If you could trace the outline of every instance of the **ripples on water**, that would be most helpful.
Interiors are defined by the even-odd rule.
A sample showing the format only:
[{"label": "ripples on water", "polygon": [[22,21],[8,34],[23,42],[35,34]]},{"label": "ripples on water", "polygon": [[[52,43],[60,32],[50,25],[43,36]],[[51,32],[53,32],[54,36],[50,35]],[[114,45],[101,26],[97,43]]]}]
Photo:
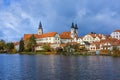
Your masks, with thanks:
[{"label": "ripples on water", "polygon": [[120,58],[116,58],[104,56],[71,56],[53,55],[24,55],[14,54],[12,55],[0,54],[0,80],[120,80]]}]

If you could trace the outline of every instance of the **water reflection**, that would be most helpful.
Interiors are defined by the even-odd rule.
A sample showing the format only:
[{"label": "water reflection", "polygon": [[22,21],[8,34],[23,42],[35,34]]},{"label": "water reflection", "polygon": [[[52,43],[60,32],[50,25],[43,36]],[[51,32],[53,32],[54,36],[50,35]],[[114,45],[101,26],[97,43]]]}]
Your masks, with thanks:
[{"label": "water reflection", "polygon": [[120,80],[120,58],[115,58],[104,56],[71,56],[53,55],[20,55],[18,54],[14,55],[10,55],[0,54],[0,80]]}]

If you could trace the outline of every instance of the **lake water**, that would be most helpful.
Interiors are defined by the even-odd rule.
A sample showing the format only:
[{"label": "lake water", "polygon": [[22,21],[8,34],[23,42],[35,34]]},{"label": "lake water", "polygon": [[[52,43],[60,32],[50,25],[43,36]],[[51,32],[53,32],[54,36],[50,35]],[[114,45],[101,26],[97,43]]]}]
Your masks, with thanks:
[{"label": "lake water", "polygon": [[120,58],[116,58],[104,56],[71,56],[53,55],[24,55],[14,54],[12,55],[0,54],[0,80],[120,80]]}]

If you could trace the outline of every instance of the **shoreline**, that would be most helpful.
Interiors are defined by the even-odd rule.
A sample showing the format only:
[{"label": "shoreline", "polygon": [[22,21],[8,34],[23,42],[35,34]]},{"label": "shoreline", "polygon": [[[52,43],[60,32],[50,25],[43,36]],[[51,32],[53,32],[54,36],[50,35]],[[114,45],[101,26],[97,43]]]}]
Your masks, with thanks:
[{"label": "shoreline", "polygon": [[107,56],[116,57],[120,57],[120,56],[111,54],[96,54],[84,53],[76,52],[72,53],[64,52],[18,52],[16,53],[10,52],[6,53],[0,53],[1,54],[15,54],[28,55],[34,55],[38,54],[47,55],[59,55],[72,56]]}]

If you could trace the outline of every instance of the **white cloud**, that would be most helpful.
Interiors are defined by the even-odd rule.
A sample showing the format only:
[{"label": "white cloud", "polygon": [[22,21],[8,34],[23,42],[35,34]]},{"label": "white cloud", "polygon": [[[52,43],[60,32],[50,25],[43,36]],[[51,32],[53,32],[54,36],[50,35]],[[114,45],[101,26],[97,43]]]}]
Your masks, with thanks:
[{"label": "white cloud", "polygon": [[18,26],[19,22],[16,18],[15,16],[14,18],[14,15],[8,12],[4,12],[0,14],[1,19],[0,20],[4,26],[5,27],[10,28],[18,32],[20,32],[14,27],[17,26]]},{"label": "white cloud", "polygon": [[[10,38],[10,40],[17,38],[16,39],[23,37],[23,34],[26,33],[37,33],[37,29],[40,21],[42,22],[43,26],[45,32],[51,31],[55,31],[60,32],[58,31],[70,30],[68,29],[71,24],[72,21],[76,21],[74,22],[79,24],[77,25],[80,26],[80,30],[86,30],[85,32],[88,30],[92,30],[98,28],[98,26],[100,27],[105,26],[107,27],[106,30],[109,26],[111,30],[112,28],[112,27],[120,25],[120,15],[118,14],[120,9],[119,10],[119,5],[115,6],[110,3],[106,5],[103,0],[97,0],[99,1],[91,0],[93,1],[85,0],[76,0],[79,2],[75,2],[74,0],[67,1],[49,0],[33,0],[35,1],[27,0],[20,0],[16,1],[14,0],[10,0],[10,5],[5,5],[1,3],[3,3],[3,0],[0,0],[0,4],[3,5],[0,11],[0,29],[6,38],[4,39]],[[116,11],[115,12],[114,8],[118,7],[118,10]],[[114,9],[111,9],[112,8]],[[89,28],[90,27],[92,28]],[[1,5],[0,6],[1,7]]]},{"label": "white cloud", "polygon": [[[11,7],[10,5],[8,9],[8,7],[3,10],[1,10],[0,15],[0,26],[1,24],[0,28],[3,33],[4,39],[16,40],[15,39],[17,40],[20,39],[23,35],[25,31],[27,32],[28,30],[27,31],[25,30],[23,29],[29,26],[31,26],[32,23],[33,25],[34,20],[33,19],[29,14],[22,10],[22,8],[20,4],[19,3],[16,3],[12,4]],[[28,26],[21,26],[21,22],[22,22],[25,21],[24,23],[27,23],[25,22],[30,21],[30,25],[29,23]]]},{"label": "white cloud", "polygon": [[108,10],[110,11],[106,10],[108,11],[104,10],[103,11],[96,14],[94,18],[95,20],[99,21],[103,24],[104,23],[108,25],[109,26],[113,26],[111,25],[118,26],[120,25],[120,21],[119,23],[120,19],[120,17],[116,11],[114,11]]}]

